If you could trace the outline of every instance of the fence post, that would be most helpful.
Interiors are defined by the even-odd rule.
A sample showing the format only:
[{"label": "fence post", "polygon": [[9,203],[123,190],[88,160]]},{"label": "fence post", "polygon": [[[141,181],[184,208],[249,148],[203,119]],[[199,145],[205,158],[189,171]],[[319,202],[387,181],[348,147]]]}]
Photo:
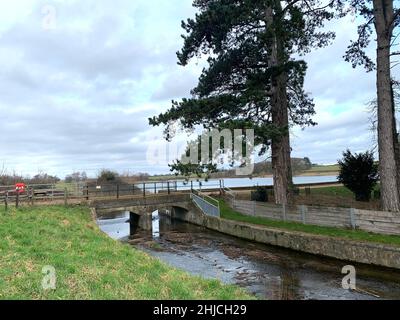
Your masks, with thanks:
[{"label": "fence post", "polygon": [[284,202],[282,205],[283,221],[284,221],[288,220],[286,218],[286,205]]},{"label": "fence post", "polygon": [[256,203],[258,202],[254,201],[253,202],[253,216],[257,215],[256,214]]},{"label": "fence post", "polygon": [[170,183],[168,180],[167,185],[168,194],[170,194]]},{"label": "fence post", "polygon": [[86,200],[89,201],[89,187],[90,186],[86,185]]},{"label": "fence post", "polygon": [[191,181],[191,192],[193,192],[193,181]]},{"label": "fence post", "polygon": [[354,208],[350,208],[350,223],[353,230],[357,229],[356,228],[355,214],[355,210]]},{"label": "fence post", "polygon": [[16,196],[16,208],[20,207],[19,206],[19,192],[17,189]]},{"label": "fence post", "polygon": [[222,196],[222,182],[223,181],[219,180],[219,195]]},{"label": "fence post", "polygon": [[154,193],[157,194],[157,182],[155,182],[154,185]]},{"label": "fence post", "polygon": [[133,184],[132,187],[133,188],[132,195],[136,194],[135,193],[135,184]]},{"label": "fence post", "polygon": [[31,206],[32,204],[32,187],[28,187],[27,191],[28,197],[28,202]]},{"label": "fence post", "polygon": [[303,224],[306,224],[306,217],[307,209],[306,205],[301,205],[300,208],[301,208],[301,212],[302,220]]},{"label": "fence post", "polygon": [[35,194],[34,189],[35,188],[31,187],[31,204],[33,207],[34,203],[34,198]]},{"label": "fence post", "polygon": [[67,204],[68,191],[66,187],[64,190],[64,205],[67,206],[68,202]]},{"label": "fence post", "polygon": [[143,183],[143,197],[146,197],[146,185],[147,184]]},{"label": "fence post", "polygon": [[8,200],[9,194],[8,196],[8,191],[6,191],[5,204],[5,209],[7,212],[8,208]]},{"label": "fence post", "polygon": [[119,199],[119,191],[120,187],[118,183],[117,185],[117,199]]}]

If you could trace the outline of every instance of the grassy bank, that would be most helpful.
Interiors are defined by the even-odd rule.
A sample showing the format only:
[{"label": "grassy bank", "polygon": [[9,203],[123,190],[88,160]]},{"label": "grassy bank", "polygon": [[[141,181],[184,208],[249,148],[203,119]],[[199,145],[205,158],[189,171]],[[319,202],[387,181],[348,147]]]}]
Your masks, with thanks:
[{"label": "grassy bank", "polygon": [[[226,299],[249,298],[245,293],[236,287],[223,285],[218,281],[201,279],[172,268],[146,254],[111,239],[100,231],[90,217],[89,209],[85,207],[74,207],[53,206],[45,207],[24,208],[19,210],[12,209],[7,213],[0,209],[0,299]],[[47,265],[55,267],[57,279],[55,290],[45,291],[41,285],[43,277],[42,268]]]},{"label": "grassy bank", "polygon": [[312,234],[329,236],[354,240],[388,244],[400,246],[400,236],[375,234],[359,230],[352,230],[329,227],[324,227],[309,225],[305,225],[300,223],[279,221],[260,217],[246,216],[230,208],[225,202],[220,200],[221,218],[244,222],[290,231],[298,231]]},{"label": "grassy bank", "polygon": [[[323,186],[325,187],[320,187],[312,188],[310,191],[312,195],[321,196],[327,196],[338,197],[338,196],[342,197],[346,197],[350,199],[354,199],[354,194],[347,188],[343,186]],[[304,188],[300,188],[300,194],[305,194],[305,192]]]}]

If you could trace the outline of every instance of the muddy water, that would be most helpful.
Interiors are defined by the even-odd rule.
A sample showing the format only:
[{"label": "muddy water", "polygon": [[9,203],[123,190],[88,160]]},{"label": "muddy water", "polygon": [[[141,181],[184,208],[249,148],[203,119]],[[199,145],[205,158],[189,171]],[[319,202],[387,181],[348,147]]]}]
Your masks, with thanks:
[{"label": "muddy water", "polygon": [[192,274],[208,278],[219,279],[225,283],[236,284],[262,299],[400,299],[400,272],[361,265],[355,265],[357,273],[356,281],[356,290],[346,290],[342,288],[342,280],[344,276],[341,272],[343,267],[349,263],[337,260],[321,258],[305,254],[241,240],[189,224],[173,220],[165,216],[154,216],[153,225],[154,234],[148,231],[139,230],[134,234],[130,235],[129,213],[118,213],[98,219],[99,227],[110,236],[121,241],[129,243],[133,246],[150,254],[173,266],[184,270]]}]

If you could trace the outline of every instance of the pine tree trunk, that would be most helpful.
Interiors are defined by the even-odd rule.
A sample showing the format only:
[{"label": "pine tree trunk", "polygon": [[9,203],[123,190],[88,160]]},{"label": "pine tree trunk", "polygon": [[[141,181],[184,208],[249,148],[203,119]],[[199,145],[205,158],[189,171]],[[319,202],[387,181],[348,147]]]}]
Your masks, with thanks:
[{"label": "pine tree trunk", "polygon": [[292,179],[291,156],[288,116],[288,104],[286,88],[286,75],[283,74],[278,77],[276,92],[273,98],[274,102],[272,105],[272,119],[274,124],[280,128],[287,129],[283,135],[272,140],[271,153],[272,151],[272,164],[274,183],[274,188],[275,200],[277,204],[286,204],[291,202],[292,198],[291,194],[292,188]]},{"label": "pine tree trunk", "polygon": [[[281,72],[272,78],[272,87],[271,106],[272,122],[278,128],[283,129],[283,135],[272,138],[271,149],[272,167],[274,183],[274,188],[275,200],[277,204],[286,204],[291,202],[292,198],[292,178],[291,155],[289,127],[287,86],[287,73]],[[275,25],[274,37],[271,38],[271,42],[269,50],[270,54],[268,63],[270,67],[280,67],[285,61],[286,54],[283,41],[279,36],[279,27]],[[273,12],[272,8],[267,8],[266,13],[266,21],[267,27],[271,27],[274,22]],[[281,5],[279,1],[275,1],[276,11],[281,11]]]},{"label": "pine tree trunk", "polygon": [[394,146],[396,163],[397,173],[397,179],[399,186],[399,194],[400,192],[400,150],[399,135],[397,129],[395,113],[396,113],[395,100],[393,86],[393,82],[391,85],[391,101],[392,105],[393,123]]},{"label": "pine tree trunk", "polygon": [[394,114],[392,98],[390,62],[390,45],[392,34],[392,29],[391,24],[393,17],[393,0],[373,0],[375,20],[375,25],[377,36],[377,84],[378,106],[378,135],[381,188],[381,193],[382,209],[386,211],[400,211],[400,200],[396,154],[396,138],[394,132]]}]

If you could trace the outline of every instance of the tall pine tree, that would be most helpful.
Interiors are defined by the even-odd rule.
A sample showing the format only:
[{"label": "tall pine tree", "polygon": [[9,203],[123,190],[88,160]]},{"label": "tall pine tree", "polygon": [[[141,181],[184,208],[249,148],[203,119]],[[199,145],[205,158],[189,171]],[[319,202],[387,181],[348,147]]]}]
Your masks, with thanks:
[{"label": "tall pine tree", "polygon": [[[379,156],[379,165],[381,192],[382,210],[400,212],[400,150],[395,117],[395,106],[393,86],[394,84],[391,74],[391,57],[395,55],[400,55],[400,51],[394,51],[393,48],[399,35],[400,17],[400,7],[395,8],[393,0],[347,0],[351,7],[364,21],[358,28],[358,32],[359,36],[357,40],[352,42],[348,49],[345,56],[346,60],[352,63],[354,68],[358,65],[363,65],[369,71],[376,70],[377,78],[377,121]],[[377,51],[376,63],[367,55],[366,51],[374,34],[374,30],[376,35]]]},{"label": "tall pine tree", "polygon": [[291,152],[289,130],[292,125],[306,126],[316,124],[311,120],[315,112],[313,101],[303,88],[307,66],[304,60],[294,58],[309,52],[311,48],[326,46],[335,35],[331,32],[321,32],[324,22],[333,18],[333,6],[340,6],[336,0],[324,5],[318,0],[294,0],[290,1],[270,0],[196,0],[192,3],[199,11],[195,18],[181,23],[186,33],[182,50],[178,54],[179,65],[186,66],[193,57],[207,55],[209,67],[202,71],[197,87],[192,90],[192,97],[179,102],[173,101],[172,106],[167,112],[149,120],[151,125],[166,125],[167,138],[170,122],[178,121],[185,128],[192,128],[200,124],[207,129],[255,129],[256,144],[261,146],[261,155],[271,148],[276,203],[286,203],[290,201],[292,181],[292,176],[290,156]]}]

